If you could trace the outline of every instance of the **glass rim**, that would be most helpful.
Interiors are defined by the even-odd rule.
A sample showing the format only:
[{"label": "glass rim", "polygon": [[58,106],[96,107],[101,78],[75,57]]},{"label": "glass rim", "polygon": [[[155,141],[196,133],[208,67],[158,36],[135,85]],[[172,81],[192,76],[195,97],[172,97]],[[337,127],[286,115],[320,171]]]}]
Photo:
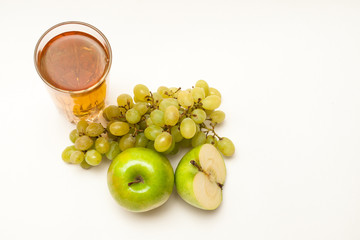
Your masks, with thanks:
[{"label": "glass rim", "polygon": [[[36,70],[41,79],[50,87],[55,90],[64,93],[79,94],[88,92],[94,89],[103,83],[109,73],[111,67],[112,61],[112,52],[111,47],[109,42],[103,33],[98,29],[90,24],[84,22],[78,21],[66,21],[57,24],[51,27],[44,32],[39,39],[35,47],[34,54],[34,62]],[[57,28],[64,25],[71,25],[69,24],[80,25],[81,25],[89,28],[97,32],[103,39],[105,43],[105,48],[107,48],[108,55],[109,61],[107,66],[100,80],[93,85],[88,88],[85,89],[72,91],[73,90],[65,90],[54,86],[47,81],[42,75],[38,67],[37,60],[39,47],[41,42],[48,33]]]}]

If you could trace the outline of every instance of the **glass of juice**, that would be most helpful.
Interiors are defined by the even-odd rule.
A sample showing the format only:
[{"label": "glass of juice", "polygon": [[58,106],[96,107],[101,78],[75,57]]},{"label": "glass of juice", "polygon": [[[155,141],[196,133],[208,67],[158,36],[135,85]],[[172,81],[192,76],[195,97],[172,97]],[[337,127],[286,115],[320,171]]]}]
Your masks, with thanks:
[{"label": "glass of juice", "polygon": [[110,44],[104,35],[96,28],[86,23],[71,21],[61,23],[52,27],[41,36],[35,48],[34,58],[36,70],[42,79],[47,85],[51,95],[55,103],[61,112],[63,112],[70,122],[76,122],[81,119],[93,120],[97,118],[104,107],[107,88],[107,80],[112,60],[112,54]]}]

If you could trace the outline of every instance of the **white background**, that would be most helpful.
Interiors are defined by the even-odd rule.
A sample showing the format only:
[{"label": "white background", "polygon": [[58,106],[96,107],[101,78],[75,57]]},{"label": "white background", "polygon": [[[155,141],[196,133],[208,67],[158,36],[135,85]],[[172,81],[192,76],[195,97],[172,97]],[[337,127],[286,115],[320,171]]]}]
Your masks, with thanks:
[{"label": "white background", "polygon": [[[115,1],[68,0],[56,1],[26,1],[0,0],[0,101],[1,105],[0,206],[0,239],[220,239],[273,240],[297,239],[356,240],[360,239],[360,32],[360,2],[355,0],[255,1],[150,1],[141,0]],[[112,44],[113,56],[108,103],[115,103],[116,96],[121,93],[131,93],[134,84],[143,83],[155,91],[159,85],[189,87],[202,78],[221,91],[223,98],[221,109],[227,113],[227,119],[219,129],[219,134],[231,138],[236,146],[236,155],[225,160],[228,173],[221,207],[213,212],[198,210],[187,204],[174,192],[168,202],[156,210],[141,214],[130,213],[118,206],[109,193],[106,181],[107,163],[87,171],[75,166],[63,163],[60,156],[63,149],[71,143],[67,135],[74,127],[57,112],[44,84],[36,73],[33,62],[33,50],[38,39],[45,30],[58,23],[69,20],[77,20],[87,22],[100,29]],[[175,168],[184,151],[170,159]]]}]

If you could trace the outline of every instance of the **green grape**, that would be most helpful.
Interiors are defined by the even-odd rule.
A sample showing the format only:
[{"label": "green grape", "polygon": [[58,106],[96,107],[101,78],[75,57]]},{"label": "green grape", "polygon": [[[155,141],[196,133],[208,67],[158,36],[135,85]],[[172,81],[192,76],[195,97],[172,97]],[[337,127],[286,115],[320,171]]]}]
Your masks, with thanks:
[{"label": "green grape", "polygon": [[131,134],[135,136],[134,134],[135,132],[135,127],[130,127],[129,134]]},{"label": "green grape", "polygon": [[102,116],[106,121],[110,121],[110,118],[109,120],[107,116],[106,115],[106,111],[105,113],[106,107],[102,112]]},{"label": "green grape", "polygon": [[172,135],[167,132],[163,132],[157,136],[154,143],[155,150],[159,152],[164,152],[169,149],[172,143]]},{"label": "green grape", "polygon": [[201,131],[200,125],[198,124],[196,124],[196,134]]},{"label": "green grape", "polygon": [[105,117],[106,115],[107,120],[112,120],[112,119],[120,117],[122,113],[121,109],[117,106],[113,105],[110,105],[104,109]]},{"label": "green grape", "polygon": [[119,143],[115,141],[111,141],[109,144],[109,150],[105,155],[109,160],[113,160],[121,151],[119,147]]},{"label": "green grape", "polygon": [[138,124],[138,126],[140,130],[144,130],[147,126],[147,124],[145,120],[141,120]]},{"label": "green grape", "polygon": [[117,120],[112,120],[108,122],[107,123],[106,128],[106,132],[109,139],[114,139],[117,137],[111,133],[110,130],[110,125]]},{"label": "green grape", "polygon": [[69,137],[71,141],[71,142],[75,143],[76,139],[79,137],[79,133],[78,133],[77,129],[75,129],[70,132]]},{"label": "green grape", "polygon": [[152,123],[158,126],[163,127],[165,125],[164,120],[164,112],[160,110],[156,109],[157,110],[152,111],[150,115],[150,116]]},{"label": "green grape", "polygon": [[164,99],[160,102],[159,109],[164,112],[165,112],[166,108],[172,105],[178,108],[179,108],[179,105],[177,100],[173,98],[166,98]]},{"label": "green grape", "polygon": [[99,123],[90,123],[86,129],[86,135],[88,135],[90,137],[95,137],[101,135],[104,131],[104,127]]},{"label": "green grape", "polygon": [[173,138],[173,139],[176,143],[181,141],[183,140],[183,136],[181,135],[180,128],[177,124],[176,126],[171,127],[171,134]]},{"label": "green grape", "polygon": [[217,89],[210,87],[209,90],[209,95],[216,95],[220,97],[221,99],[221,94],[220,93]]},{"label": "green grape", "polygon": [[144,132],[137,132],[137,133],[135,137],[135,147],[146,147],[147,144],[150,140],[146,137]]},{"label": "green grape", "polygon": [[137,103],[142,102],[144,101],[137,99],[139,98],[134,97],[134,102]]},{"label": "green grape", "polygon": [[149,140],[146,137],[144,133],[138,133],[136,137],[135,138],[135,146],[138,147],[146,147],[148,143]]},{"label": "green grape", "polygon": [[195,87],[200,87],[204,89],[205,96],[208,96],[209,94],[209,87],[207,82],[203,80],[198,80],[195,85]]},{"label": "green grape", "polygon": [[157,91],[160,95],[161,96],[164,98],[169,98],[170,96],[170,92],[169,88],[168,88],[164,86],[160,86],[157,90]]},{"label": "green grape", "polygon": [[235,151],[235,147],[232,141],[229,139],[225,137],[224,137],[220,139],[219,139],[216,146],[222,154],[223,153],[224,156],[231,156],[233,155]]},{"label": "green grape", "polygon": [[206,143],[212,144],[212,145],[216,146],[217,144],[217,139],[212,135],[208,135],[206,138]]},{"label": "green grape", "polygon": [[178,102],[182,107],[187,108],[191,107],[194,103],[194,100],[192,94],[188,91],[180,91],[177,96]]},{"label": "green grape", "polygon": [[190,147],[191,147],[191,139],[187,139],[185,138],[180,142],[179,143],[180,146],[185,148]]},{"label": "green grape", "polygon": [[154,125],[154,124],[151,119],[150,117],[146,119],[146,123],[148,127],[149,126]]},{"label": "green grape", "polygon": [[207,110],[213,110],[219,107],[221,103],[221,98],[219,96],[215,95],[211,95],[209,96],[208,96],[204,99],[201,101],[202,105],[203,108]]},{"label": "green grape", "polygon": [[119,121],[114,121],[114,122],[110,124],[109,129],[110,133],[116,136],[122,136],[128,133],[130,129],[129,124],[125,122]]},{"label": "green grape", "polygon": [[88,127],[88,123],[84,120],[80,120],[77,124],[76,128],[77,128],[79,135],[82,135],[86,133],[86,128]]},{"label": "green grape", "polygon": [[129,148],[131,148],[135,146],[136,139],[135,138],[132,134],[128,134],[124,135],[120,140],[119,143],[119,147],[121,151],[123,151]]},{"label": "green grape", "polygon": [[151,125],[144,130],[144,135],[145,133],[146,138],[152,141],[156,140],[155,139],[163,130],[162,128],[156,125]]},{"label": "green grape", "polygon": [[106,138],[102,137],[100,137],[96,139],[95,144],[95,148],[99,153],[104,154],[108,152],[110,148],[110,146],[109,142]]},{"label": "green grape", "polygon": [[169,125],[172,126],[176,125],[179,119],[179,115],[180,116],[178,108],[177,108],[174,106],[170,106],[166,108],[164,115],[164,121],[165,125]]},{"label": "green grape", "polygon": [[148,110],[149,108],[148,103],[144,102],[139,102],[135,104],[134,104],[133,108],[136,109],[141,116],[145,114]]},{"label": "green grape", "polygon": [[86,170],[91,168],[92,166],[88,164],[84,159],[80,164],[81,168],[86,169]]},{"label": "green grape", "polygon": [[117,97],[117,102],[118,106],[124,107],[128,109],[132,108],[134,103],[133,102],[133,101],[132,97],[128,94],[122,94]]},{"label": "green grape", "polygon": [[85,155],[85,160],[88,164],[92,166],[96,166],[100,164],[102,160],[102,156],[101,155],[97,150],[93,149],[89,150],[88,150]]},{"label": "green grape", "polygon": [[171,146],[170,149],[172,148],[172,149],[169,154],[172,155],[174,155],[178,153],[179,149],[179,144],[174,144],[174,145],[173,149]]},{"label": "green grape", "polygon": [[224,112],[220,110],[215,110],[217,111],[213,111],[210,115],[211,116],[209,116],[212,122],[215,123],[219,123],[223,122],[225,118],[225,114]]},{"label": "green grape", "polygon": [[154,141],[149,141],[147,144],[146,148],[151,149],[155,151],[156,151],[154,147]]},{"label": "green grape", "polygon": [[154,103],[157,107],[158,106],[163,98],[163,97],[160,93],[156,92],[154,94],[153,92],[153,97]]},{"label": "green grape", "polygon": [[70,157],[73,152],[77,150],[74,145],[70,146],[69,146],[64,149],[61,156],[63,161],[67,163],[70,163]]},{"label": "green grape", "polygon": [[89,136],[85,135],[83,135],[76,139],[75,144],[75,148],[78,150],[84,151],[89,149],[93,145],[93,141]]},{"label": "green grape", "polygon": [[206,141],[206,136],[204,132],[200,131],[199,131],[191,140],[192,147],[196,147],[205,143]]},{"label": "green grape", "polygon": [[126,121],[127,119],[128,123],[133,124],[138,123],[140,121],[141,117],[140,113],[134,108],[127,110],[125,117],[126,115]]},{"label": "green grape", "polygon": [[205,112],[208,117],[214,110],[206,110],[205,108]]},{"label": "green grape", "polygon": [[189,139],[193,137],[195,135],[196,131],[196,125],[194,121],[190,118],[186,118],[181,122],[180,127],[180,131],[182,135],[184,138]]},{"label": "green grape", "polygon": [[84,153],[82,151],[76,150],[77,151],[73,151],[70,157],[70,163],[76,164],[80,164],[84,159]]},{"label": "green grape", "polygon": [[145,114],[144,116],[147,127],[151,125],[154,125],[150,117],[150,114]]},{"label": "green grape", "polygon": [[143,84],[139,84],[135,86],[133,91],[134,93],[134,98],[135,98],[141,101],[146,101],[146,99],[149,95],[150,97],[150,92],[148,88],[144,85]]},{"label": "green grape", "polygon": [[203,123],[206,119],[206,112],[204,110],[200,109],[196,109],[194,110],[193,110],[191,114],[191,118],[195,123],[199,124]]},{"label": "green grape", "polygon": [[165,151],[162,153],[166,155],[168,154],[172,154],[172,152],[173,152],[176,145],[175,141],[173,140],[172,139],[170,147]]},{"label": "green grape", "polygon": [[199,87],[194,87],[191,91],[191,92],[194,102],[199,102],[203,99],[205,98],[205,92],[203,88]]}]

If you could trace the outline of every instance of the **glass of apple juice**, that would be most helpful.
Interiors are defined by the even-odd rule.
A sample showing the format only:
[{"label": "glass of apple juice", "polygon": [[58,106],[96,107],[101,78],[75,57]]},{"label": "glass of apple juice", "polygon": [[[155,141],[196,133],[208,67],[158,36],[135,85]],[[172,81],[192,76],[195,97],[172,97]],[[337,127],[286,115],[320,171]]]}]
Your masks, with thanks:
[{"label": "glass of apple juice", "polygon": [[41,36],[35,48],[34,59],[36,69],[41,78],[46,84],[55,103],[61,112],[63,112],[70,122],[76,122],[81,119],[92,120],[96,119],[104,108],[107,88],[107,80],[112,60],[112,54],[110,44],[104,35],[96,28],[86,23],[80,22],[71,21],[58,24],[52,27]]}]

